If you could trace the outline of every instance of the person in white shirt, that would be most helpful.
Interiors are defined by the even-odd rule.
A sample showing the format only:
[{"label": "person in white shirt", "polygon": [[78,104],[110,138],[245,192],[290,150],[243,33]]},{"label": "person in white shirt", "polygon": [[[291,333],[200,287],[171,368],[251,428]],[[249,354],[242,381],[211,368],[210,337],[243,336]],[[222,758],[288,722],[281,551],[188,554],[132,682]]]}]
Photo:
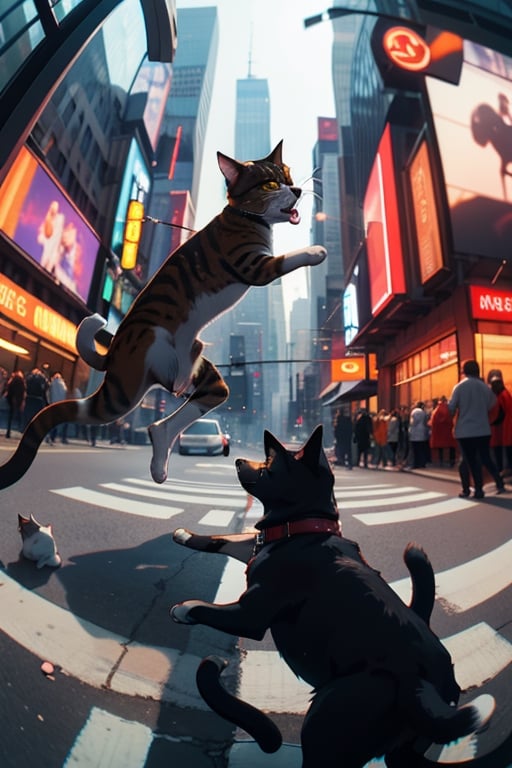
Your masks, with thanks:
[{"label": "person in white shirt", "polygon": [[462,488],[461,497],[470,497],[469,480],[469,472],[473,476],[474,490],[473,498],[480,499],[484,497],[482,468],[485,466],[495,481],[498,493],[503,493],[505,489],[504,483],[490,454],[490,441],[491,431],[489,414],[496,402],[496,396],[480,377],[480,369],[477,360],[470,359],[463,362],[462,369],[463,378],[453,388],[448,406],[451,414],[456,417],[454,434],[460,446],[461,460],[459,466]]}]

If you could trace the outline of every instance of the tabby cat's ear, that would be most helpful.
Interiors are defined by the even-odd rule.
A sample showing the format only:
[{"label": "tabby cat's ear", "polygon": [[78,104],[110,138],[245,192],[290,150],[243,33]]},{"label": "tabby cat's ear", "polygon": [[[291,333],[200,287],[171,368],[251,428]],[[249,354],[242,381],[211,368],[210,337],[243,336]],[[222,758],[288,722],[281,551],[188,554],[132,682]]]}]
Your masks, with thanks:
[{"label": "tabby cat's ear", "polygon": [[236,181],[243,166],[236,160],[229,157],[218,151],[217,156],[219,167],[221,171],[228,183],[228,185],[233,185]]},{"label": "tabby cat's ear", "polygon": [[276,165],[281,166],[283,165],[282,156],[282,150],[283,140],[281,140],[266,159]]}]

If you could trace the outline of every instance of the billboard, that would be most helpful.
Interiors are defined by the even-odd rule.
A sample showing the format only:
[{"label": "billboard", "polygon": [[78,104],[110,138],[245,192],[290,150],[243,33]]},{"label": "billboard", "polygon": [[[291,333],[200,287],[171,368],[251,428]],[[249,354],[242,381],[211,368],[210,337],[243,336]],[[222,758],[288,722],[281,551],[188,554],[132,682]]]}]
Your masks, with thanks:
[{"label": "billboard", "polygon": [[23,146],[0,188],[0,229],[13,241],[59,282],[87,303],[89,293],[100,242],[84,219],[48,172],[29,151]]},{"label": "billboard", "polygon": [[363,205],[363,210],[369,273],[371,311],[374,316],[382,311],[394,296],[405,292],[405,281],[404,264],[392,148],[391,132],[389,124],[384,129],[370,174]]},{"label": "billboard", "polygon": [[459,85],[455,86],[427,77],[426,82],[440,154],[450,215],[454,252],[499,260],[509,259],[512,236],[512,84],[512,60],[493,51],[465,41],[464,48],[464,63]]},{"label": "billboard", "polygon": [[444,268],[443,254],[432,174],[426,139],[422,139],[408,170],[408,175],[411,193],[421,283],[424,284]]}]

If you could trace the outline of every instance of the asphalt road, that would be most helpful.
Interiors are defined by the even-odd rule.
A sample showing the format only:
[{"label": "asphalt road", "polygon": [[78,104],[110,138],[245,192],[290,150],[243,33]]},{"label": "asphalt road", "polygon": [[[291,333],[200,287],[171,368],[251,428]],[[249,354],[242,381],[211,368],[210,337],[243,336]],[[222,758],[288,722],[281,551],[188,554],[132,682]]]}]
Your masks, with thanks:
[{"label": "asphalt road", "polygon": [[[310,689],[290,677],[268,636],[260,643],[230,638],[211,629],[176,625],[169,619],[168,606],[187,598],[229,602],[243,590],[243,568],[223,557],[191,552],[172,543],[171,532],[180,525],[203,532],[233,532],[254,524],[261,511],[256,504],[248,509],[247,498],[236,482],[234,456],[255,453],[236,448],[230,457],[171,457],[169,481],[162,487],[152,483],[149,474],[150,447],[114,446],[101,442],[95,449],[75,440],[70,446],[44,446],[24,479],[0,494],[3,528],[0,544],[0,643],[2,663],[0,674],[0,766],[17,767],[101,766],[99,750],[115,749],[110,764],[114,768],[156,768],[161,765],[222,768],[278,765],[260,752],[254,762],[236,763],[246,737],[205,708],[194,686],[198,660],[212,651],[229,659],[228,686],[238,684],[243,697],[273,713],[288,743],[297,745],[300,726]],[[409,540],[416,540],[428,551],[437,574],[438,594],[432,628],[449,645],[466,698],[484,690],[494,694],[499,705],[492,726],[473,748],[484,754],[502,739],[512,721],[512,609],[510,579],[512,528],[512,493],[475,502],[457,499],[458,487],[446,472],[405,473],[336,468],[336,493],[345,535],[358,541],[367,559],[407,599],[408,583],[401,553]],[[39,569],[19,556],[21,546],[16,514],[34,514],[41,523],[51,522],[63,562],[59,570]],[[0,461],[7,460],[12,442],[0,438]],[[290,746],[285,765],[291,768],[301,751]],[[56,670],[49,677],[40,670],[42,661],[51,661]]]}]

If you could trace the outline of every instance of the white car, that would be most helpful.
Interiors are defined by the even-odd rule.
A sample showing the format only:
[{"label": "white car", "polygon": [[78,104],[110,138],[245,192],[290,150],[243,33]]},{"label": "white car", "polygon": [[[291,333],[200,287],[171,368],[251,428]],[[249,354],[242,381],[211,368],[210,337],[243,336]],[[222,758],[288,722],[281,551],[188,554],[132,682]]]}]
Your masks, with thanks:
[{"label": "white car", "polygon": [[219,422],[213,419],[200,419],[193,423],[179,435],[178,447],[180,455],[193,454],[221,455],[228,456],[230,451],[230,440],[229,436],[222,432]]}]

